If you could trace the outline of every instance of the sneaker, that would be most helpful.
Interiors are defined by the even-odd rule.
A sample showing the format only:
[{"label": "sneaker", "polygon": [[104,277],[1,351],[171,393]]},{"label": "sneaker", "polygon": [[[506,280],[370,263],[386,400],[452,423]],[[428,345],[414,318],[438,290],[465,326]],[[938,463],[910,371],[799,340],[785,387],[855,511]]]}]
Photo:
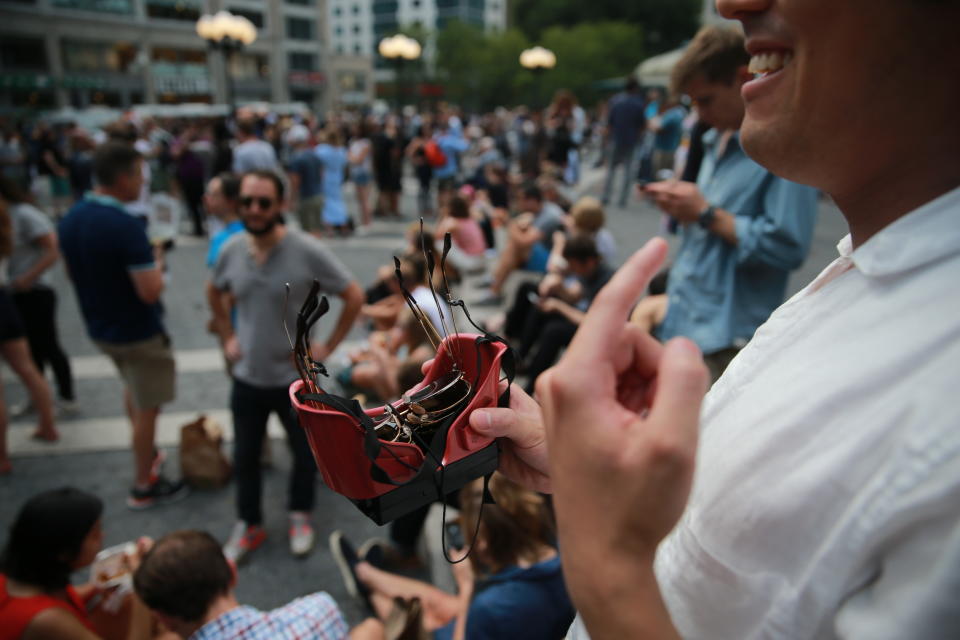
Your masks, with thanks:
[{"label": "sneaker", "polygon": [[12,420],[24,417],[34,413],[35,411],[31,401],[29,399],[21,403],[11,406],[9,414]]},{"label": "sneaker", "polygon": [[78,415],[80,411],[79,403],[75,400],[71,400],[60,398],[56,401],[57,417],[72,417]]},{"label": "sneaker", "polygon": [[382,570],[387,568],[387,554],[393,551],[389,542],[381,538],[372,538],[365,541],[358,550],[358,555],[360,560],[368,563],[377,568]]},{"label": "sneaker", "polygon": [[189,488],[181,481],[173,482],[161,476],[148,488],[144,489],[132,488],[127,499],[127,506],[133,510],[145,510],[163,504],[169,504],[184,499],[189,493]]},{"label": "sneaker", "polygon": [[370,598],[370,589],[360,581],[356,574],[356,566],[360,561],[356,551],[340,530],[336,530],[330,536],[329,541],[331,553],[336,561],[341,573],[346,588],[349,594],[358,599],[372,612],[373,608]]},{"label": "sneaker", "polygon": [[372,538],[364,542],[358,550],[359,559],[379,569],[399,573],[409,573],[418,571],[424,568],[424,563],[415,552],[407,553],[388,541],[380,538]]},{"label": "sneaker", "polygon": [[248,525],[242,521],[238,521],[235,525],[228,540],[223,548],[224,555],[228,560],[236,565],[243,563],[253,551],[260,547],[266,540],[266,533],[261,525]]},{"label": "sneaker", "polygon": [[303,512],[291,512],[289,516],[289,541],[291,553],[297,557],[305,557],[313,548],[315,541],[315,533],[313,528],[309,521],[309,517],[307,513]]}]

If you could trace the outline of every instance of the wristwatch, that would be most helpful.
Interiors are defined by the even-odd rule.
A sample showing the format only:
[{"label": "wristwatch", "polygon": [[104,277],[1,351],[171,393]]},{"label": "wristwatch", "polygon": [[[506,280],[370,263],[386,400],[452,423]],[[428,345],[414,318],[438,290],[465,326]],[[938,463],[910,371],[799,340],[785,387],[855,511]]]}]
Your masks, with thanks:
[{"label": "wristwatch", "polygon": [[716,208],[710,204],[699,214],[697,222],[701,228],[708,230],[711,228],[716,217]]}]

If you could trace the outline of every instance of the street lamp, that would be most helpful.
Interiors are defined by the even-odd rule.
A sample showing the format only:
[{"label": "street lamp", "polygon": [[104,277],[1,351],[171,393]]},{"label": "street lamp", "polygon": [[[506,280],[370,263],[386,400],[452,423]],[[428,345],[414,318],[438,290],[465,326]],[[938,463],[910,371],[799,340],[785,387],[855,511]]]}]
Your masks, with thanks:
[{"label": "street lamp", "polygon": [[393,62],[396,66],[395,89],[396,105],[399,112],[401,105],[400,89],[401,75],[404,62],[415,60],[420,57],[422,50],[418,41],[403,34],[397,34],[390,37],[383,38],[378,45],[378,51],[382,57]]},{"label": "street lamp", "polygon": [[234,53],[253,43],[257,36],[257,29],[250,20],[242,16],[238,16],[222,9],[213,15],[206,14],[200,17],[196,24],[196,33],[207,42],[210,48],[222,51],[224,56],[225,88],[228,103],[233,111],[234,103],[234,95],[230,65]]},{"label": "street lamp", "polygon": [[534,76],[535,81],[534,83],[535,101],[539,103],[540,83],[540,77],[544,71],[554,68],[556,64],[556,55],[550,50],[538,45],[534,47],[524,50],[520,55],[519,59],[521,66],[531,71]]}]

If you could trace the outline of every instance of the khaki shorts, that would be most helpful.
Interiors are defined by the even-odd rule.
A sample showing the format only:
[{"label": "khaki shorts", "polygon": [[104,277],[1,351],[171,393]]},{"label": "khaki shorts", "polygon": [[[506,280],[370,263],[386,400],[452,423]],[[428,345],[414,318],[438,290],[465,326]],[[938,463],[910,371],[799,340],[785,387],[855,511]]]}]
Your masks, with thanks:
[{"label": "khaki shorts", "polygon": [[299,205],[298,215],[303,231],[312,231],[323,230],[322,214],[324,201],[323,195],[317,195],[309,198],[302,199]]},{"label": "khaki shorts", "polygon": [[118,371],[126,389],[130,394],[134,404],[139,409],[149,409],[158,408],[174,399],[175,395],[175,365],[169,337],[162,333],[145,340],[129,343],[111,343],[94,341],[98,348],[112,360]]}]

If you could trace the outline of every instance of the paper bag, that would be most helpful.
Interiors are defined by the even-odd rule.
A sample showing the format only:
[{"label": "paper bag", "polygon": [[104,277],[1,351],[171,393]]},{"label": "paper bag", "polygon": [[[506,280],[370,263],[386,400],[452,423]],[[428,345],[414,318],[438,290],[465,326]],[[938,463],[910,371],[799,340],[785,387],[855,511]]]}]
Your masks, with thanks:
[{"label": "paper bag", "polygon": [[182,425],[180,433],[180,468],[184,481],[197,488],[217,488],[228,484],[233,469],[223,452],[223,428],[216,421],[201,414],[195,421]]}]

